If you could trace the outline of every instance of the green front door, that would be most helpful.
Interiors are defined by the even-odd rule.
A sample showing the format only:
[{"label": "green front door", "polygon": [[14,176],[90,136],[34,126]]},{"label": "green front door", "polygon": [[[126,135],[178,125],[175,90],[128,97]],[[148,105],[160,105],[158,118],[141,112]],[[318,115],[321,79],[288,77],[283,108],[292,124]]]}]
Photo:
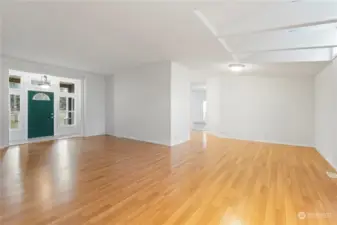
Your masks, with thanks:
[{"label": "green front door", "polygon": [[49,92],[33,91],[28,91],[28,138],[37,138],[41,137],[54,136],[54,93]]}]

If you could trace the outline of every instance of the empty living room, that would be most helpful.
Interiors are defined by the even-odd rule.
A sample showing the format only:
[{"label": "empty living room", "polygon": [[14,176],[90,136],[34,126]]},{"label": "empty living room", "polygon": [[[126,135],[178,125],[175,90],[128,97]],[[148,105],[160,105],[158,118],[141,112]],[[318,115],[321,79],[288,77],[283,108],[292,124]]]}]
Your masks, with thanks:
[{"label": "empty living room", "polygon": [[123,1],[31,0],[24,1],[2,0],[0,4],[0,225],[259,225],[337,225],[337,0],[251,0],[183,1],[139,0]]}]

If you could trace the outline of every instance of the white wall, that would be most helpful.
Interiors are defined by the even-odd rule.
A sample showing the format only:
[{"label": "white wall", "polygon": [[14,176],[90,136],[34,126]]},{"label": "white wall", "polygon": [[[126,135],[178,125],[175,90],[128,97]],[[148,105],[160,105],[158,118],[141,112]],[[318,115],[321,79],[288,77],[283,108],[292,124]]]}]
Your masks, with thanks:
[{"label": "white wall", "polygon": [[189,74],[189,70],[183,66],[177,63],[172,63],[171,72],[171,86],[170,90],[171,94],[171,145],[176,145],[188,141],[190,138],[190,133],[191,129],[190,124],[191,124],[190,113],[190,89]]},{"label": "white wall", "polygon": [[337,63],[336,58],[331,64],[326,67],[323,71],[316,76],[315,81],[315,135],[316,147],[319,152],[337,169]]},{"label": "white wall", "polygon": [[[107,96],[107,114],[112,114],[113,122],[110,115],[107,115],[108,124],[107,129],[108,134],[117,136],[171,146],[185,142],[190,139],[190,93],[189,70],[177,63],[165,62],[146,64],[133,68],[117,72],[112,78],[107,78],[106,84]],[[114,107],[109,106],[112,102]]]},{"label": "white wall", "polygon": [[[250,76],[224,76],[219,79],[220,89],[220,127],[210,127],[222,136],[239,139],[261,141],[280,143],[296,145],[314,146],[314,78],[312,77],[289,76],[285,77]],[[215,114],[211,125],[216,126],[215,122],[219,121],[219,115],[211,111],[218,110],[215,103],[219,100],[215,96],[211,96],[213,91],[219,92],[219,88],[214,80],[212,84],[216,90],[207,90],[207,93],[211,95],[206,99],[210,100],[208,109],[209,115]]]},{"label": "white wall", "polygon": [[105,93],[106,99],[105,98],[106,104],[105,103],[106,108],[106,120],[105,118],[106,126],[106,134],[111,135],[113,136],[114,134],[114,96],[114,83],[113,85],[114,80],[114,76],[107,76],[105,79],[105,89],[106,95]]},{"label": "white wall", "polygon": [[87,136],[104,135],[106,132],[105,124],[105,120],[106,116],[105,115],[106,111],[105,106],[106,101],[105,98],[105,76],[93,75],[86,75],[84,82],[84,116],[85,120],[84,127],[84,135]]},{"label": "white wall", "polygon": [[220,134],[221,110],[220,106],[221,104],[221,88],[220,83],[221,79],[218,77],[214,77],[209,79],[206,81],[206,91],[207,93],[206,97],[207,103],[206,124],[206,130],[210,131],[217,134]]},{"label": "white wall", "polygon": [[192,122],[204,122],[204,121],[203,114],[204,116],[203,109],[203,102],[206,101],[206,94],[205,90],[192,90],[191,93],[191,118]]},{"label": "white wall", "polygon": [[3,135],[3,131],[2,127],[4,126],[3,123],[4,119],[3,112],[5,110],[4,107],[3,100],[2,96],[4,95],[3,84],[4,86],[4,77],[2,73],[3,73],[2,64],[2,43],[2,21],[0,17],[0,148],[1,148],[5,145],[4,142]]},{"label": "white wall", "polygon": [[65,77],[78,79],[82,79],[84,84],[82,89],[85,94],[81,101],[84,108],[83,112],[84,124],[82,130],[83,136],[90,136],[94,135],[105,134],[105,76],[95,75],[90,73],[67,68],[44,64],[37,63],[4,56],[2,72],[3,74],[1,78],[6,81],[3,85],[1,100],[6,104],[2,104],[4,108],[2,111],[3,115],[3,122],[1,126],[2,136],[4,141],[2,145],[8,145],[8,128],[9,124],[8,117],[8,97],[8,70],[10,69],[41,74],[46,74],[59,77]]},{"label": "white wall", "polygon": [[166,145],[171,145],[170,134],[170,84],[171,62],[160,62],[156,63],[148,64],[133,68],[124,70],[114,74],[113,90],[114,106],[114,111],[113,115],[114,119],[114,135],[118,137],[123,137]]}]

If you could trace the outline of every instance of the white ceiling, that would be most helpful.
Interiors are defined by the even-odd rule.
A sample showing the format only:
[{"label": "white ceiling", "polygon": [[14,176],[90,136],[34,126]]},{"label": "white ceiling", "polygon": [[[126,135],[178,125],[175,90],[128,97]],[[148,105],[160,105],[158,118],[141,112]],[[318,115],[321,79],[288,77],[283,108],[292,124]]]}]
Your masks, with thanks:
[{"label": "white ceiling", "polygon": [[252,0],[243,2],[233,0],[211,3],[204,1],[197,3],[190,1],[166,3],[162,1],[150,2],[87,2],[71,1],[53,2],[45,0],[36,2],[14,2],[5,4],[0,7],[3,23],[4,54],[14,57],[88,71],[101,74],[112,74],[118,69],[154,61],[171,60],[181,62],[192,69],[201,71],[226,72],[226,64],[236,61],[250,64],[251,70],[245,73],[273,75],[314,75],[326,65],[334,56],[333,48],[337,49],[337,1],[324,2],[303,0],[295,3],[283,0],[256,1]]}]

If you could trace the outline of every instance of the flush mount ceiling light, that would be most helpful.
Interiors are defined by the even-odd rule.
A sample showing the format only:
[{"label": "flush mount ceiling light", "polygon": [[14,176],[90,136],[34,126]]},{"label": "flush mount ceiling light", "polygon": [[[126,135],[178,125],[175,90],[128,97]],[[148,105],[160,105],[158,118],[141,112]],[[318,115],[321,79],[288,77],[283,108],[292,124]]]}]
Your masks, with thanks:
[{"label": "flush mount ceiling light", "polygon": [[233,72],[240,72],[244,70],[246,66],[243,64],[229,64],[228,66],[229,70],[231,70]]}]

